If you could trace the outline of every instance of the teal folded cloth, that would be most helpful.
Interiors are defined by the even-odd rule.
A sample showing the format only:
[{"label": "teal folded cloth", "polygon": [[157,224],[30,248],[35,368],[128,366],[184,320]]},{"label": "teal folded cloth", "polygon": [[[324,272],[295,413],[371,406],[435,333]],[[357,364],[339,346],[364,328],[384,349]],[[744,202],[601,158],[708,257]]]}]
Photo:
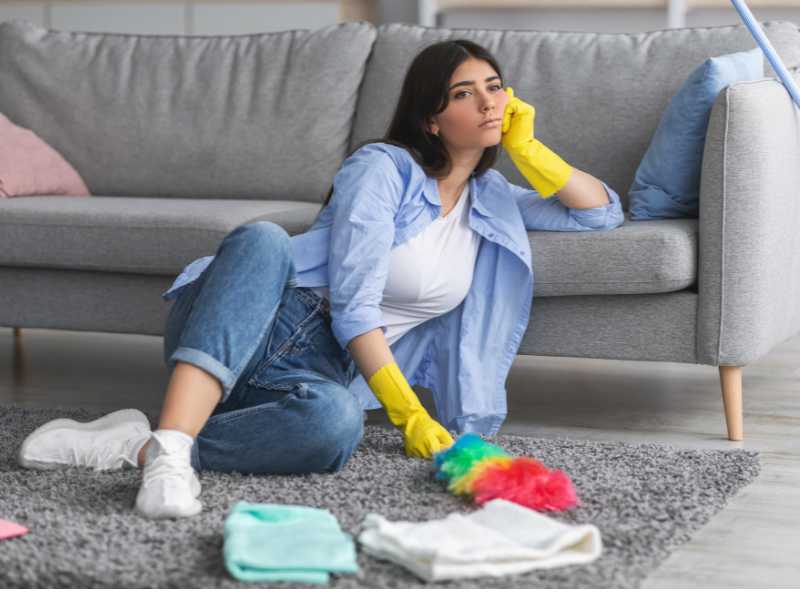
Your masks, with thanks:
[{"label": "teal folded cloth", "polygon": [[329,584],[329,572],[357,573],[356,549],[352,536],[342,531],[335,516],[329,510],[299,505],[252,503],[240,501],[233,506],[224,523],[224,545],[223,550],[225,565],[229,573],[237,579],[248,582],[286,580],[306,583]]}]

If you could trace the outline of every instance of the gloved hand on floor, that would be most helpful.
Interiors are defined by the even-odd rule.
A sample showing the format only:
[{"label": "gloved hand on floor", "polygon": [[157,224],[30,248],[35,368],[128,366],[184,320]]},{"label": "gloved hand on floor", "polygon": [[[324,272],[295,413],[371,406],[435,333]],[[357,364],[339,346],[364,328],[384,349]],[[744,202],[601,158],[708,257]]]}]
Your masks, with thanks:
[{"label": "gloved hand on floor", "polygon": [[385,409],[390,420],[404,434],[404,444],[406,456],[431,459],[433,454],[450,447],[455,442],[448,431],[428,414],[395,362],[390,362],[383,366],[370,377],[368,385]]},{"label": "gloved hand on floor", "polygon": [[501,129],[502,133],[501,143],[520,172],[539,194],[543,198],[547,198],[564,187],[573,173],[573,167],[534,137],[535,108],[514,96],[513,88],[507,86],[505,90],[509,98],[504,112]]}]

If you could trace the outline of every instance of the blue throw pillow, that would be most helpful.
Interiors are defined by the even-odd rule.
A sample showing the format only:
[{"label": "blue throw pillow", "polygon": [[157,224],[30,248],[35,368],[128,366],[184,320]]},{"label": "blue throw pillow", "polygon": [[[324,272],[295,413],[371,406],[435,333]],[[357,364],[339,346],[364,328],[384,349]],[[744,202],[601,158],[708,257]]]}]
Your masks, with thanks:
[{"label": "blue throw pillow", "polygon": [[691,73],[667,106],[649,146],[638,168],[628,194],[630,220],[642,220],[697,217],[701,168],[707,128],[713,104],[720,91],[725,87],[736,82],[764,78],[763,51],[757,47],[749,51],[739,52],[707,59]]}]

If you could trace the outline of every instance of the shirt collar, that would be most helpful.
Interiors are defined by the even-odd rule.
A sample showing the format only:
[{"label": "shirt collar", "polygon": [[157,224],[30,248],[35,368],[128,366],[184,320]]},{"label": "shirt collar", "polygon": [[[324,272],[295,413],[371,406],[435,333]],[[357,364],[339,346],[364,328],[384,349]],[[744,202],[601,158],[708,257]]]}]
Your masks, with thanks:
[{"label": "shirt collar", "polygon": [[[470,177],[468,182],[472,207],[486,217],[492,217],[496,214],[485,204],[481,198],[481,192],[485,187],[485,183],[482,178]],[[429,203],[437,206],[441,206],[441,202],[436,177],[425,175],[426,179],[423,191],[423,195]]]}]

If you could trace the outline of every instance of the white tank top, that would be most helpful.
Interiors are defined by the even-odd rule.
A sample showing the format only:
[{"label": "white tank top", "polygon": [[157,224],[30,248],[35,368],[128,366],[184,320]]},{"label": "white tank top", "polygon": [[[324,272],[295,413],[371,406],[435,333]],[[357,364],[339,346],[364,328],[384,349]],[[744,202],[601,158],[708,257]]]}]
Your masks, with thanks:
[{"label": "white tank top", "polygon": [[[453,309],[466,297],[471,285],[475,263],[481,237],[468,226],[469,185],[467,184],[452,210],[444,217],[439,216],[413,238],[391,250],[387,279],[380,307],[387,328],[386,337],[389,346],[416,325]],[[319,295],[329,298],[328,286],[310,288]]]}]

